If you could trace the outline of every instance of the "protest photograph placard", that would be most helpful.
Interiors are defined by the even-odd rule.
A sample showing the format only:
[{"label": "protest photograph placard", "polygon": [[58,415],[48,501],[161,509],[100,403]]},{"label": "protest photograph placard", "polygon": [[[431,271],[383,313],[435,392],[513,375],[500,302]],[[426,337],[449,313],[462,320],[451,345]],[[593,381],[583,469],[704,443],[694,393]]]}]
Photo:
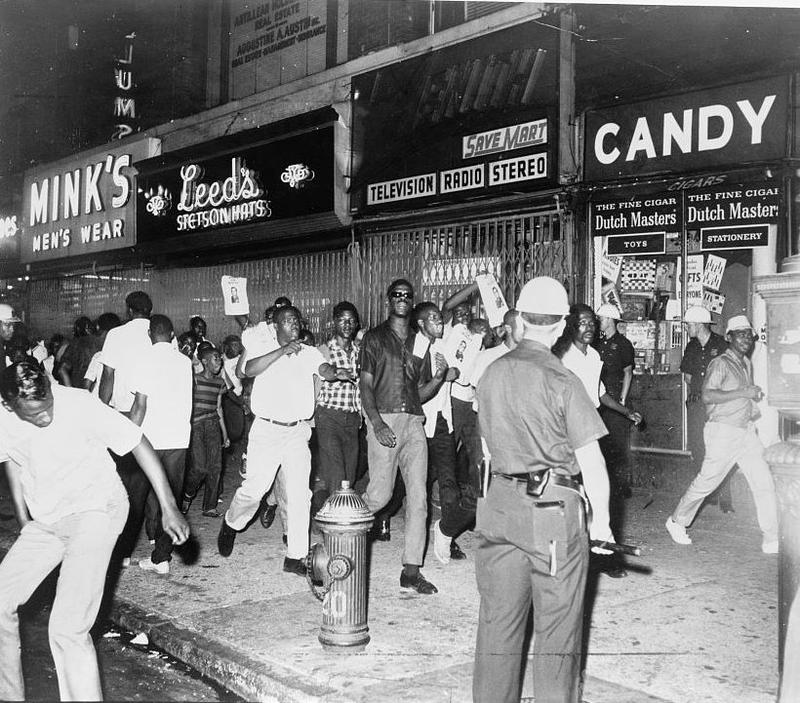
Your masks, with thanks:
[{"label": "protest photograph placard", "polygon": [[247,292],[247,279],[244,277],[235,277],[226,275],[221,277],[221,282],[224,304],[224,309],[225,315],[247,315],[249,312],[249,304]]}]

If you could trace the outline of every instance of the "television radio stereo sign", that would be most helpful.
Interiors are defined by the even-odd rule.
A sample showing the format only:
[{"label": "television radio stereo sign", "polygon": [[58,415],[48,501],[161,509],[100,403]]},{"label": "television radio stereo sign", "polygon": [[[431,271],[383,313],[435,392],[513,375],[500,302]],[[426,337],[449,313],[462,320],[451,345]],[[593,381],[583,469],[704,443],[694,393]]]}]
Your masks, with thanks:
[{"label": "television radio stereo sign", "polygon": [[160,141],[148,138],[131,143],[123,147],[88,153],[29,170],[25,174],[20,260],[25,264],[128,247],[136,244],[134,216],[135,163],[153,156],[158,152]]},{"label": "television radio stereo sign", "polygon": [[[549,178],[549,156],[546,150],[536,153],[490,160],[457,168],[426,173],[398,179],[367,184],[367,205],[371,206],[407,200],[432,197],[464,191],[488,188]],[[548,138],[547,119],[540,119],[531,122],[521,123],[462,137],[461,156],[464,161],[521,150],[547,146]]]}]

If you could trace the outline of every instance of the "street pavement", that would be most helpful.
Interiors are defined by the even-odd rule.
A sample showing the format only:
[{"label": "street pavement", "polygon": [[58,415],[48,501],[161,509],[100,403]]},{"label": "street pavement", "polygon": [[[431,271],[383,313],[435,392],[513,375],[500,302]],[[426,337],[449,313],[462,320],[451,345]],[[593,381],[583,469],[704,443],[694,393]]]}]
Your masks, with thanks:
[{"label": "street pavement", "polygon": [[[317,639],[322,610],[303,578],[282,572],[284,552],[279,518],[267,531],[257,521],[237,537],[232,556],[224,560],[215,549],[220,520],[201,516],[198,498],[188,516],[200,550],[193,565],[174,558],[169,576],[141,571],[135,563],[149,554],[144,536],[133,558],[134,566],[121,572],[109,615],[130,632],[146,632],[153,643],[248,700],[311,701],[367,703],[372,701],[432,703],[469,701],[478,604],[474,573],[475,537],[469,532],[458,540],[469,559],[441,566],[429,550],[423,573],[440,591],[427,597],[399,589],[403,535],[402,514],[392,520],[392,541],[372,544],[369,583],[369,624],[371,641],[361,654],[337,654],[323,650]],[[691,531],[693,546],[674,545],[663,526],[679,495],[679,488],[637,488],[626,504],[625,528],[620,540],[642,546],[642,558],[628,558],[631,569],[627,578],[593,577],[590,583],[584,700],[589,703],[636,703],[655,701],[726,703],[771,703],[776,699],[778,682],[777,557],[762,554],[752,501],[743,478],[737,475],[732,482],[736,514],[722,514],[716,507],[705,507]],[[0,521],[0,549],[9,547],[15,537],[16,520]],[[226,507],[238,480],[231,470],[222,507]],[[529,666],[525,676],[523,699],[534,700]],[[0,501],[0,512],[10,512],[10,502]]]}]

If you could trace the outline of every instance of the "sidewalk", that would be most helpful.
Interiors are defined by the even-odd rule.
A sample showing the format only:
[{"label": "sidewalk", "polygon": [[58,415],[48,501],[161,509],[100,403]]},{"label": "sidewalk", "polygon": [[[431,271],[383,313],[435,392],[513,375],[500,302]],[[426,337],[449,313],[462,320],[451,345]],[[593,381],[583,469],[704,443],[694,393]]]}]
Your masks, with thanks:
[{"label": "sidewalk", "polygon": [[[249,700],[352,702],[465,702],[471,700],[471,673],[478,604],[474,575],[474,538],[470,532],[458,539],[469,560],[442,566],[430,552],[423,572],[440,590],[432,596],[402,593],[399,588],[400,556],[403,540],[401,515],[392,520],[392,542],[373,544],[369,596],[369,626],[372,639],[363,654],[340,655],[324,652],[317,639],[322,609],[302,578],[281,572],[284,551],[279,518],[268,531],[257,522],[238,536],[232,557],[223,560],[215,551],[219,519],[202,518],[197,500],[188,516],[201,549],[198,561],[191,567],[174,558],[169,576],[146,573],[135,566],[122,572],[115,596],[112,618],[128,630],[148,633],[153,643]],[[664,521],[678,498],[677,492],[637,490],[629,501],[624,541],[643,545],[643,558],[628,560],[641,568],[618,580],[602,575],[595,582],[589,634],[584,700],[590,703],[636,703],[652,701],[727,703],[773,703],[777,693],[777,557],[762,555],[752,502],[742,476],[732,481],[736,514],[724,515],[712,507],[705,508],[691,532],[694,546],[675,546],[664,529]],[[16,534],[16,520],[0,521],[0,551],[9,547]],[[149,555],[143,537],[133,560]],[[534,694],[529,671],[525,679],[524,697]],[[235,486],[232,475],[226,487],[226,505]],[[10,512],[10,502],[2,501],[2,512]]]}]

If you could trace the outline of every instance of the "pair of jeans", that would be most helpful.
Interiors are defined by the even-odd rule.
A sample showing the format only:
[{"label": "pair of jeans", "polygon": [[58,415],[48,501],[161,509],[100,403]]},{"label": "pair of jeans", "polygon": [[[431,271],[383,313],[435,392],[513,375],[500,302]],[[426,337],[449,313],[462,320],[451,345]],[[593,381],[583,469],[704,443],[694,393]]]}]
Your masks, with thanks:
[{"label": "pair of jeans", "polygon": [[194,498],[203,482],[205,482],[202,510],[207,512],[216,508],[219,491],[219,484],[222,467],[222,433],[219,422],[219,418],[215,415],[192,423],[191,440],[190,438],[191,463],[186,478],[184,493],[189,498]]},{"label": "pair of jeans", "polygon": [[315,411],[315,423],[318,447],[317,482],[318,490],[325,489],[329,494],[340,488],[343,480],[349,481],[351,487],[355,486],[359,454],[359,430],[361,423],[360,413],[333,409],[318,405]]},{"label": "pair of jeans", "polygon": [[423,562],[427,533],[427,442],[423,427],[424,416],[404,413],[381,413],[382,420],[392,429],[396,437],[395,447],[386,447],[378,442],[372,424],[367,420],[368,461],[370,479],[363,497],[370,511],[376,513],[389,502],[393,494],[398,467],[406,487],[405,540],[402,563],[421,566]]},{"label": "pair of jeans", "polygon": [[454,434],[449,431],[447,423],[442,414],[437,413],[434,436],[427,439],[429,472],[428,479],[429,486],[434,480],[438,480],[441,511],[440,529],[445,536],[455,538],[464,531],[475,521],[475,510],[463,503],[461,492],[456,476],[456,455]]},{"label": "pair of jeans", "polygon": [[62,700],[102,700],[102,692],[95,651],[90,633],[100,607],[105,587],[105,578],[113,548],[125,522],[128,508],[124,498],[119,502],[110,503],[105,510],[93,510],[68,516],[51,525],[33,521],[26,525],[0,565],[0,700],[25,700],[25,693],[21,662],[18,607],[27,601],[42,581],[56,566],[61,565],[57,588],[49,622],[48,633]]}]

